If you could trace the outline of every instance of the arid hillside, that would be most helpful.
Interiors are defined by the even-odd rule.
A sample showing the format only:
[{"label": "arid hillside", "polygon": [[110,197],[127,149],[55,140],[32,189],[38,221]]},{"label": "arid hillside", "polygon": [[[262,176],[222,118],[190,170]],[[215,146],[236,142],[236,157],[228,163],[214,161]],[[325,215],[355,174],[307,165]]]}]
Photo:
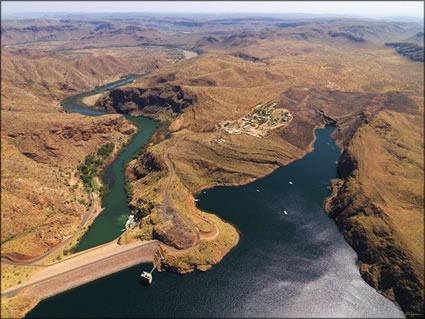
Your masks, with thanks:
[{"label": "arid hillside", "polygon": [[331,217],[335,219],[345,237],[358,253],[361,264],[361,272],[366,281],[389,298],[397,300],[409,313],[419,313],[423,312],[424,266],[424,232],[423,228],[424,214],[424,160],[423,113],[409,113],[399,110],[398,112],[390,111],[381,112],[367,125],[362,126],[355,134],[343,154],[339,169],[342,180],[335,181],[336,188],[333,199],[328,201],[327,209]]},{"label": "arid hillside", "polygon": [[2,221],[7,227],[2,228],[2,252],[18,252],[25,255],[34,256],[41,255],[73,233],[91,203],[90,195],[85,192],[78,178],[74,176],[78,165],[87,154],[112,141],[118,149],[137,129],[120,116],[113,115],[97,118],[89,118],[79,115],[72,115],[55,112],[38,113],[35,117],[33,112],[22,112],[2,111]]},{"label": "arid hillside", "polygon": [[103,84],[108,81],[117,80],[120,76],[133,73],[143,73],[151,71],[167,64],[166,61],[153,57],[145,57],[133,59],[126,57],[116,57],[109,55],[87,57],[72,61],[66,61],[54,52],[42,55],[39,51],[24,49],[11,50],[5,49],[2,52],[1,92],[2,103],[1,110],[10,110],[23,111],[31,109],[36,110],[45,110],[47,106],[52,107],[57,106],[58,101],[64,97],[93,89],[97,85]]},{"label": "arid hillside", "polygon": [[248,27],[242,32],[239,30],[233,33],[217,33],[217,35],[211,35],[200,38],[195,44],[194,48],[210,51],[223,52],[239,52],[248,53],[255,46],[260,47],[256,51],[261,56],[268,54],[280,55],[278,50],[274,50],[272,45],[268,51],[260,50],[264,45],[268,45],[271,41],[274,44],[281,40],[288,41],[296,41],[312,43],[322,43],[333,47],[344,48],[351,50],[356,50],[359,48],[366,48],[370,49],[382,45],[386,42],[391,41],[397,41],[411,37],[420,32],[423,28],[418,24],[377,22],[340,19],[336,19],[328,20],[325,19],[321,20],[308,20],[277,22],[271,23],[266,28],[258,29],[253,29]]},{"label": "arid hillside", "polygon": [[[176,94],[192,101],[192,105],[172,123],[171,130],[177,130],[185,127],[195,130],[209,130],[214,128],[222,121],[238,118],[249,112],[255,105],[279,98],[280,92],[290,88],[317,88],[356,92],[375,92],[402,91],[415,96],[422,94],[423,81],[420,70],[424,65],[406,61],[384,47],[375,51],[376,57],[370,55],[367,50],[351,52],[330,48],[324,45],[310,44],[310,53],[293,56],[288,54],[255,62],[230,55],[214,53],[206,53],[193,59],[161,69],[148,77],[140,79],[127,86],[107,93],[97,102],[100,107],[110,107],[124,113],[147,110],[151,107],[166,107],[167,104],[159,103],[155,97]],[[302,51],[296,42],[292,49]],[[372,75],[368,71],[371,67],[375,70]],[[283,46],[285,42],[281,41],[279,45]],[[149,94],[152,98],[146,99]],[[328,58],[331,53],[333,58]]]}]

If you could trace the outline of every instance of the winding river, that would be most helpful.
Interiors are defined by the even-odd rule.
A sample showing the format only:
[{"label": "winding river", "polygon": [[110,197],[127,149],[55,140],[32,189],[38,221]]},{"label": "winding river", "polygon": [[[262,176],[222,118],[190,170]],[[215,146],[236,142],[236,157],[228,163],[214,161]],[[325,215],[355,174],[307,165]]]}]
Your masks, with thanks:
[{"label": "winding river", "polygon": [[[103,183],[109,185],[110,191],[104,199],[102,203],[104,210],[96,219],[91,227],[82,239],[76,251],[82,251],[111,241],[118,237],[125,225],[126,220],[130,213],[127,203],[127,196],[125,190],[125,177],[123,171],[123,166],[142,146],[150,137],[156,125],[154,120],[142,117],[138,117],[126,116],[127,119],[139,126],[139,130],[130,144],[126,147],[106,170],[103,177]],[[97,94],[129,83],[140,77],[140,75],[131,75],[123,79],[104,85],[92,91],[69,97],[63,100],[63,106],[66,110],[90,116],[100,116],[108,113],[88,109],[83,106],[80,101],[86,96]]]},{"label": "winding river", "polygon": [[[142,270],[150,270],[151,264],[143,264],[100,279],[43,301],[26,316],[31,317],[243,317],[405,317],[399,307],[379,294],[363,281],[359,273],[356,254],[345,241],[332,220],[327,217],[322,208],[323,201],[330,194],[326,187],[330,185],[329,180],[336,177],[336,163],[341,153],[330,136],[335,128],[328,126],[323,129],[317,129],[314,150],[303,158],[277,170],[268,176],[246,185],[235,187],[216,187],[199,194],[198,208],[211,212],[232,223],[239,229],[241,236],[239,244],[217,265],[207,272],[195,272],[182,276],[172,273],[154,273],[152,286],[142,285],[138,277]],[[125,194],[122,182],[124,177],[120,168],[126,157],[127,148],[105,173],[105,180],[113,183],[113,190],[105,202],[106,208],[82,241],[80,249],[88,248],[118,236],[128,209],[121,206],[117,210],[114,205],[125,202]],[[154,122],[143,119],[140,133],[146,141],[154,127]],[[287,216],[282,213],[283,209],[287,211]],[[114,192],[115,187],[121,188]]]}]

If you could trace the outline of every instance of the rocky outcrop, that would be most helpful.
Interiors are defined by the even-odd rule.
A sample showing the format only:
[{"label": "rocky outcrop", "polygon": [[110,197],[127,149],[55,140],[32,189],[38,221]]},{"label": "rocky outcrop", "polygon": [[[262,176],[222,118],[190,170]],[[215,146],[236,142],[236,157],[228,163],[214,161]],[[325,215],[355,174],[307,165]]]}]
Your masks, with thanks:
[{"label": "rocky outcrop", "polygon": [[334,38],[341,37],[351,41],[359,43],[360,42],[365,42],[364,38],[360,37],[348,32],[340,32],[328,31],[328,35]]},{"label": "rocky outcrop", "polygon": [[[178,249],[185,249],[193,246],[195,238],[193,233],[188,225],[181,220],[181,219],[177,217],[175,212],[171,213],[169,212],[164,214],[169,214],[168,220],[172,222],[158,224],[153,227],[152,232],[152,237],[157,240],[170,246],[174,247]],[[163,206],[162,205],[158,205],[157,209],[164,210],[168,210],[172,208]]]},{"label": "rocky outcrop", "polygon": [[140,220],[140,219],[149,215],[152,211],[154,207],[154,204],[150,201],[143,200],[142,198],[138,198],[134,200],[128,205],[132,212],[136,217],[136,220]]},{"label": "rocky outcrop", "polygon": [[186,92],[181,86],[168,84],[164,86],[149,88],[131,88],[116,89],[112,90],[100,98],[96,104],[96,107],[103,109],[109,112],[116,112],[126,114],[133,114],[146,108],[147,108],[151,111],[157,108],[166,108],[170,109],[175,113],[181,113],[183,109],[193,104],[196,100],[195,96]]},{"label": "rocky outcrop", "polygon": [[424,62],[424,46],[421,46],[413,43],[403,42],[401,43],[385,43],[386,46],[388,46],[396,48],[397,53],[406,57],[413,61],[420,62]]},{"label": "rocky outcrop", "polygon": [[337,166],[338,175],[342,178],[347,178],[352,175],[353,172],[358,166],[357,160],[352,157],[352,156],[347,149],[345,149],[342,154]]},{"label": "rocky outcrop", "polygon": [[290,23],[282,23],[276,24],[276,27],[283,29],[286,28],[294,28],[300,26],[306,25],[310,23],[308,22],[292,22]]},{"label": "rocky outcrop", "polygon": [[232,53],[231,55],[242,59],[247,61],[256,62],[261,60],[262,59],[252,56],[251,56],[247,54],[239,52],[235,52],[237,53]]},{"label": "rocky outcrop", "polygon": [[136,129],[133,125],[129,124],[124,118],[116,117],[112,118],[97,119],[91,123],[86,121],[80,123],[78,117],[73,121],[66,119],[63,124],[58,120],[49,122],[49,126],[39,123],[38,127],[35,127],[30,129],[19,125],[9,128],[7,133],[8,141],[14,145],[25,156],[38,163],[52,164],[61,159],[75,157],[68,153],[70,147],[83,148],[88,144],[97,143],[104,140],[109,136],[127,136],[135,133]]},{"label": "rocky outcrop", "polygon": [[302,88],[293,88],[280,93],[278,106],[289,110],[295,114],[292,125],[277,133],[287,141],[300,148],[304,149],[313,141],[314,137],[313,131],[315,126],[326,124],[332,124],[337,126],[333,136],[339,145],[345,147],[349,142],[358,128],[372,119],[382,110],[388,110],[412,114],[417,114],[417,106],[412,99],[401,93],[396,91],[384,93],[375,93],[345,92],[337,90],[322,89],[316,88],[307,90]]},{"label": "rocky outcrop", "polygon": [[[107,121],[98,126],[94,126],[86,128],[69,126],[64,126],[63,129],[57,129],[53,128],[49,130],[49,133],[53,135],[59,136],[65,139],[71,139],[76,142],[89,140],[93,135],[98,134],[105,134],[109,133],[114,130],[119,132],[124,124],[121,119],[115,119],[113,120]],[[122,131],[123,134],[128,135],[135,133],[135,128],[129,128],[129,129]]]},{"label": "rocky outcrop", "polygon": [[51,32],[58,31],[62,32],[69,31],[73,31],[78,30],[78,28],[72,25],[61,25],[53,26],[55,25],[43,26],[39,26],[33,25],[35,26],[23,27],[25,28],[6,27],[1,29],[2,34],[5,33],[13,31],[22,32],[28,32],[28,31],[33,33],[42,32]]},{"label": "rocky outcrop", "polygon": [[333,118],[325,114],[326,113],[322,110],[319,110],[318,112],[319,116],[321,116],[324,122],[328,125],[336,125],[337,123],[336,119]]},{"label": "rocky outcrop", "polygon": [[145,177],[148,174],[152,172],[159,171],[163,169],[163,165],[162,165],[160,160],[153,155],[152,153],[148,152],[146,152],[140,156],[132,169],[132,172],[134,176],[138,179]]},{"label": "rocky outcrop", "polygon": [[257,44],[258,42],[257,38],[259,37],[257,33],[251,32],[244,32],[235,34],[228,36],[223,38],[222,43],[223,45],[231,47],[246,47],[248,46]]}]

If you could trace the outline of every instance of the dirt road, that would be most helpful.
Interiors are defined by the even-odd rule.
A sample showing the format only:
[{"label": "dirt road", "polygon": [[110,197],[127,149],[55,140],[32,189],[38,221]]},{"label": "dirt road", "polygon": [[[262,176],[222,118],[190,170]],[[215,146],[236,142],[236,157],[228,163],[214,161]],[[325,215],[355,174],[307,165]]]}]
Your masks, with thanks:
[{"label": "dirt road", "polygon": [[19,266],[39,266],[44,267],[44,265],[36,265],[36,263],[44,259],[56,251],[62,248],[76,237],[86,225],[89,220],[93,217],[98,214],[103,210],[100,206],[97,199],[97,194],[96,196],[92,191],[91,195],[91,199],[92,203],[90,208],[87,212],[83,217],[76,232],[61,243],[53,248],[43,255],[28,260],[24,260],[20,261],[7,256],[7,254],[1,258],[1,263],[5,263],[10,265]]}]

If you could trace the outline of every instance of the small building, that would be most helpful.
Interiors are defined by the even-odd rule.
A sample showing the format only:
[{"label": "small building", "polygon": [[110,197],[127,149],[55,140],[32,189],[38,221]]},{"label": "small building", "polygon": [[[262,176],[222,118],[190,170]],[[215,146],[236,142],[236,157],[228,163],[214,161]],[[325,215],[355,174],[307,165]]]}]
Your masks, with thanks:
[{"label": "small building", "polygon": [[129,216],[126,222],[125,227],[126,229],[133,228],[136,226],[136,222],[134,218],[134,215],[129,215]]}]

